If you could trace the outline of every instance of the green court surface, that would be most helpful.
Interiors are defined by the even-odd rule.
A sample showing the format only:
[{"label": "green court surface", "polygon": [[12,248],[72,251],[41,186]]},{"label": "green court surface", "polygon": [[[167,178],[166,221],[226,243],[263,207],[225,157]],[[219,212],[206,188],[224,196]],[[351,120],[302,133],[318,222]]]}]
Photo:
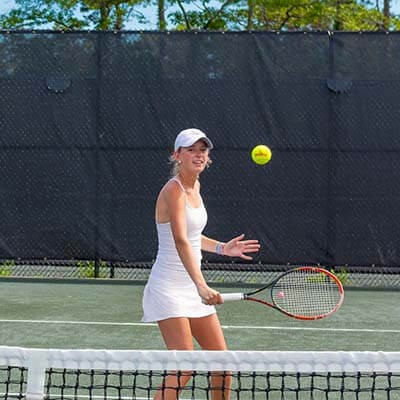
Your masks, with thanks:
[{"label": "green court surface", "polygon": [[[50,282],[19,282],[5,279],[0,281],[0,345],[45,348],[165,349],[156,324],[141,324],[141,299],[143,286],[135,284],[118,284]],[[400,291],[346,290],[344,304],[336,314],[323,320],[311,321],[300,321],[289,318],[278,312],[264,306],[249,302],[233,302],[218,306],[218,312],[230,350],[271,350],[380,351],[398,351],[400,347],[400,328],[399,309]],[[239,288],[218,288],[226,292],[237,291]]]}]

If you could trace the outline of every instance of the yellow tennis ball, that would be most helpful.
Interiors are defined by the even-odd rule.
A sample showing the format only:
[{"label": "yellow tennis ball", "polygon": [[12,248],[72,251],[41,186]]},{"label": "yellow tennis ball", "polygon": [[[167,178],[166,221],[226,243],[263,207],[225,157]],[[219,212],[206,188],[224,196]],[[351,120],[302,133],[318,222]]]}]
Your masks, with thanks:
[{"label": "yellow tennis ball", "polygon": [[253,161],[254,162],[259,165],[263,165],[269,162],[272,156],[272,152],[271,152],[270,148],[264,145],[261,144],[254,147],[251,152],[251,157]]}]

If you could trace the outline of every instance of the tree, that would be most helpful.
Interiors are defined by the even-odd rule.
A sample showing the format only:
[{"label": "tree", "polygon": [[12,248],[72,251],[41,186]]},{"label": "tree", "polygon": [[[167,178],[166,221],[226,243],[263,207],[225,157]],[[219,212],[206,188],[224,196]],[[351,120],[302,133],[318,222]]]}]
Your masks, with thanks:
[{"label": "tree", "polygon": [[[45,27],[52,29],[71,29],[122,30],[130,20],[135,19],[143,22],[146,18],[134,8],[139,4],[157,8],[158,20],[158,29],[162,31],[167,29],[180,30],[262,30],[271,31],[353,30],[385,30],[400,29],[400,17],[390,15],[390,0],[160,0],[89,0],[16,0],[17,6],[7,15],[0,16],[0,29],[20,29]],[[383,2],[383,7],[380,11],[379,1]],[[168,9],[173,10],[166,15]],[[376,5],[370,2],[376,1]]]},{"label": "tree", "polygon": [[47,27],[51,29],[72,30],[76,29],[117,30],[122,29],[132,16],[139,19],[145,18],[139,13],[135,12],[134,8],[141,0],[16,0],[16,8],[11,10],[9,14],[0,17],[0,27],[4,29],[21,29]]},{"label": "tree", "polygon": [[[366,30],[395,29],[400,25],[399,17],[389,15],[389,17],[369,4],[369,0],[236,0],[205,0],[201,1],[187,0],[173,0],[178,9],[169,15],[170,22],[179,30],[189,30],[193,29],[208,30],[255,30],[278,31],[311,31],[315,30],[326,31],[349,30],[353,31]],[[386,3],[391,0],[382,0]]]},{"label": "tree", "polygon": [[165,0],[158,0],[158,27],[160,31],[162,31],[166,30],[167,25],[165,15]]},{"label": "tree", "polygon": [[[395,29],[399,21],[398,17],[390,16],[387,21],[385,15],[375,8],[368,7],[368,4],[360,3],[354,0],[254,0],[255,4],[252,10],[247,16],[253,15],[253,20],[250,22],[253,29],[263,30],[286,31],[293,31],[302,30],[307,31],[318,30],[322,31],[343,30],[348,31],[371,30],[378,30],[385,26]],[[246,22],[242,20],[242,26]],[[250,21],[246,21],[248,27]]]},{"label": "tree", "polygon": [[179,30],[228,30],[235,18],[236,8],[242,0],[203,0],[199,1],[193,0],[172,0],[171,5],[177,9],[168,15],[172,24]]}]

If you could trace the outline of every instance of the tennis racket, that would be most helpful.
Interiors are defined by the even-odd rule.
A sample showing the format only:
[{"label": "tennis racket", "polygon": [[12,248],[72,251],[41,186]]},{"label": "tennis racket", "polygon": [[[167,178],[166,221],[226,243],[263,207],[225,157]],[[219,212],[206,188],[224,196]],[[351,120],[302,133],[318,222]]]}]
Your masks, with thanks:
[{"label": "tennis racket", "polygon": [[288,271],[280,275],[267,285],[254,291],[247,293],[221,293],[224,301],[245,300],[257,302],[273,308],[291,317],[302,320],[314,320],[323,318],[332,314],[338,310],[343,302],[344,296],[344,292],[343,287],[339,279],[332,273],[322,268],[314,267],[300,267]]}]

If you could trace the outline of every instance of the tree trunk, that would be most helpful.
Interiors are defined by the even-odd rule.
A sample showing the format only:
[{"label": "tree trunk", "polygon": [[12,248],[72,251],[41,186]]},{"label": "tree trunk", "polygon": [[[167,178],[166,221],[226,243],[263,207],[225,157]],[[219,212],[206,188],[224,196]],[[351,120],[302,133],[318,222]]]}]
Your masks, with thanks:
[{"label": "tree trunk", "polygon": [[109,9],[105,1],[101,1],[99,4],[100,14],[99,29],[102,30],[106,30],[110,28],[109,25]]},{"label": "tree trunk", "polygon": [[159,29],[161,31],[165,31],[166,29],[165,10],[165,0],[158,0],[158,11]]},{"label": "tree trunk", "polygon": [[336,0],[336,10],[333,23],[333,30],[335,31],[339,31],[343,30],[343,25],[342,20],[340,15],[341,7],[341,0]]},{"label": "tree trunk", "polygon": [[388,30],[390,26],[390,0],[384,0],[383,10],[384,22],[384,29]]},{"label": "tree trunk", "polygon": [[264,3],[261,7],[262,19],[264,26],[265,30],[268,31],[269,29],[269,23],[267,14],[267,10],[265,6],[265,4]]},{"label": "tree trunk", "polygon": [[254,6],[254,0],[248,0],[247,5],[248,3],[248,11],[247,26],[247,30],[252,31],[254,26],[253,24]]},{"label": "tree trunk", "polygon": [[119,5],[117,5],[115,6],[116,14],[116,20],[114,28],[116,30],[121,30],[123,26],[123,15],[124,15]]}]

